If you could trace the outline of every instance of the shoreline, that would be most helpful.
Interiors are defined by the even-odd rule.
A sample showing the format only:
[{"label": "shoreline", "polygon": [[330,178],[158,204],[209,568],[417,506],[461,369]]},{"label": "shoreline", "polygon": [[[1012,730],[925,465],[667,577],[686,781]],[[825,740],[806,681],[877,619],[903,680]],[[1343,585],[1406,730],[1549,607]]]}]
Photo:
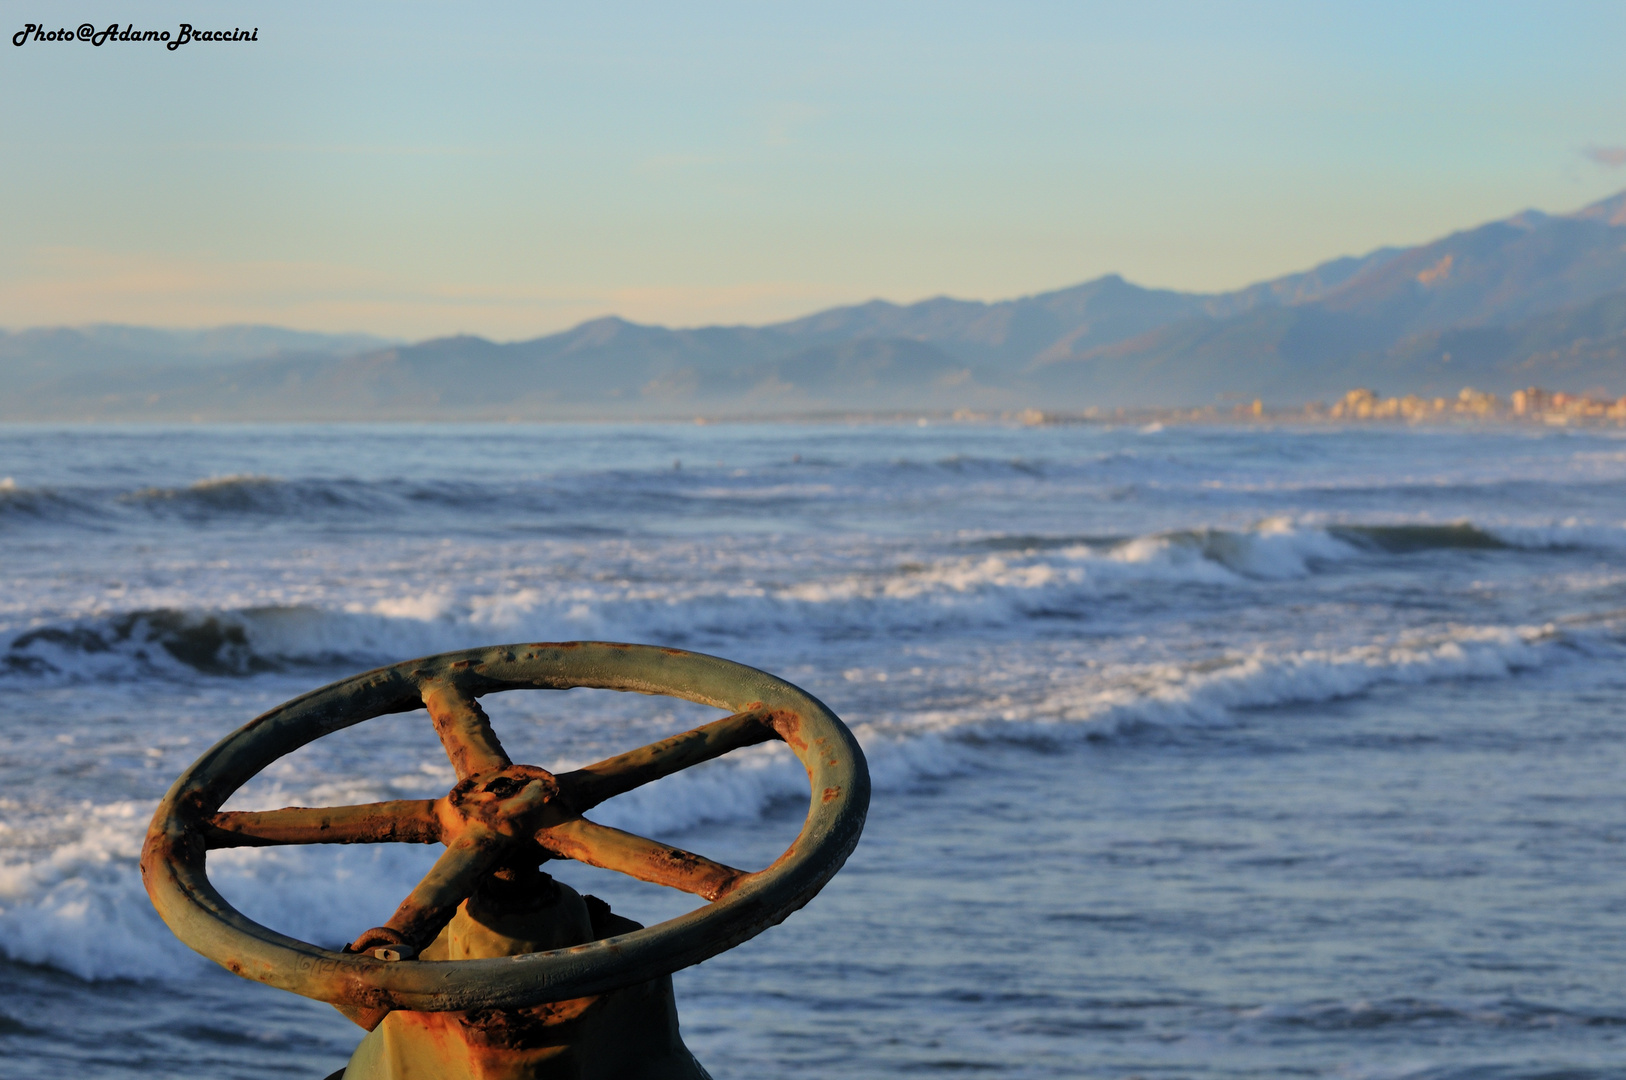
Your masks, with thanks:
[{"label": "shoreline", "polygon": [[0,430],[75,428],[325,427],[582,425],[587,426],[794,424],[900,425],[997,424],[1027,427],[1086,425],[1153,425],[1274,426],[1286,424],[1344,428],[1362,426],[1455,429],[1470,427],[1517,429],[1626,427],[1626,396],[1611,400],[1532,387],[1513,392],[1507,399],[1465,386],[1455,398],[1407,396],[1382,398],[1364,387],[1351,390],[1330,406],[1322,400],[1295,406],[1266,406],[1260,398],[1230,406],[1093,406],[1080,409],[992,408],[849,410],[832,409],[750,413],[556,416],[488,415],[453,416],[411,413],[394,416],[347,417],[178,415],[154,417],[98,416],[19,418],[0,417]]}]

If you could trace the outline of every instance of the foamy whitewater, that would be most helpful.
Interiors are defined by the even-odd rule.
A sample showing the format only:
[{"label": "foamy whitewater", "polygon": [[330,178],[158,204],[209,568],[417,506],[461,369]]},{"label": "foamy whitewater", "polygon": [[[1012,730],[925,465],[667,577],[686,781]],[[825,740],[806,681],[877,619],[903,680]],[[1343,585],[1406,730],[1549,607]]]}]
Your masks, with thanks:
[{"label": "foamy whitewater", "polygon": [[[1017,1077],[1619,1077],[1626,1026],[1622,660],[1626,658],[1626,440],[1607,432],[1045,428],[945,425],[0,428],[0,1074],[9,1077],[321,1077],[340,1067],[361,1033],[330,1008],[236,979],[180,946],[146,902],[135,860],[153,805],[175,776],[212,743],[268,707],[349,673],[419,655],[500,642],[589,639],[653,642],[719,654],[778,673],[826,700],[861,737],[877,784],[869,827],[846,871],[787,924],[676,979],[685,1039],[718,1079],[965,1074]],[[433,860],[428,848],[383,846],[222,851],[209,859],[213,880],[251,918],[327,946],[383,921]],[[750,749],[608,803],[593,816],[749,868],[770,862],[794,835],[806,806],[805,778],[780,746]],[[423,713],[379,718],[287,757],[232,799],[234,809],[441,795],[453,777]],[[576,691],[485,699],[514,758],[561,769],[637,746],[719,715],[665,699]],[[566,863],[555,874],[647,923],[687,910],[692,898]]]}]

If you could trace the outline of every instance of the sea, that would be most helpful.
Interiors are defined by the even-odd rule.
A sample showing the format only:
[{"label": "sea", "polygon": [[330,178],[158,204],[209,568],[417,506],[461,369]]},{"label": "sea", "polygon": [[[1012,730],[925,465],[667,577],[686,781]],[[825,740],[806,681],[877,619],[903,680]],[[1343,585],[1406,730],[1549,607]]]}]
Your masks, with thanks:
[{"label": "sea", "polygon": [[[496,643],[575,640],[649,642],[724,656],[780,675],[824,700],[859,736],[875,782],[867,828],[847,866],[806,908],[750,942],[674,977],[684,1040],[718,1080],[909,1077],[1548,1080],[1626,1076],[1626,443],[1614,429],[965,424],[916,419],[894,423],[212,426],[0,426],[0,1068],[6,1078],[310,1078],[340,1069],[362,1033],[330,1007],[241,979],[190,952],[157,917],[140,884],[136,856],[157,799],[214,742],[275,704],[352,673],[417,656]],[[595,817],[749,870],[767,865],[794,838],[807,807],[806,779],[781,745],[747,749],[602,805]],[[433,861],[428,846],[376,845],[218,851],[211,878],[243,913],[277,930],[331,947],[384,920]],[[231,809],[334,804],[444,794],[453,776],[423,712],[378,718],[283,758],[232,799]],[[671,699],[576,690],[487,697],[494,725],[515,759],[561,770],[629,749],[721,715]],[[689,910],[697,899],[569,862],[547,869],[646,924]]]}]

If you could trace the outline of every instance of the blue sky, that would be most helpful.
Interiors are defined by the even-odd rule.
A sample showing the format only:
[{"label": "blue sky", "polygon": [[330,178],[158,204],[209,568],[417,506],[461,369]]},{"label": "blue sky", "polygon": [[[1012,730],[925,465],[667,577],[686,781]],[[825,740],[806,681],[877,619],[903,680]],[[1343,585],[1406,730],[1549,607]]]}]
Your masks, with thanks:
[{"label": "blue sky", "polygon": [[[1417,242],[1530,207],[1564,212],[1626,187],[1625,4],[1084,4],[700,5],[142,4],[7,3],[0,49],[0,327],[118,321],[181,327],[248,321],[416,338],[465,330],[503,340],[537,336],[604,313],[674,325],[767,321],[876,296],[903,302],[940,294],[989,300],[1056,288],[1114,271],[1144,285],[1220,291],[1381,245]],[[144,28],[258,26],[255,43],[195,43],[172,52],[150,44],[9,43],[27,21],[129,23]]]}]

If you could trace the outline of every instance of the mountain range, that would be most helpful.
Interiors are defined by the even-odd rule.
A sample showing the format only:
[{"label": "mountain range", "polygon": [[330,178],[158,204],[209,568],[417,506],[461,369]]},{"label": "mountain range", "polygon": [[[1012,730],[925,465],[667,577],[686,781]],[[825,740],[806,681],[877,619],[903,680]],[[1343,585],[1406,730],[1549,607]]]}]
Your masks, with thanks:
[{"label": "mountain range", "polygon": [[1112,275],[1049,293],[990,303],[940,297],[904,306],[877,300],[771,325],[674,329],[603,317],[550,336],[507,344],[465,335],[409,344],[361,335],[325,335],[258,326],[182,332],[110,325],[0,332],[0,419],[520,419],[786,415],[811,412],[1204,405],[1257,398],[1284,405],[1335,397],[1360,384],[1387,394],[1453,395],[1464,384],[1502,394],[1526,385],[1626,394],[1626,191],[1570,214],[1551,215],[1531,210],[1414,247],[1381,249],[1226,293],[1200,294],[1145,288]]}]

